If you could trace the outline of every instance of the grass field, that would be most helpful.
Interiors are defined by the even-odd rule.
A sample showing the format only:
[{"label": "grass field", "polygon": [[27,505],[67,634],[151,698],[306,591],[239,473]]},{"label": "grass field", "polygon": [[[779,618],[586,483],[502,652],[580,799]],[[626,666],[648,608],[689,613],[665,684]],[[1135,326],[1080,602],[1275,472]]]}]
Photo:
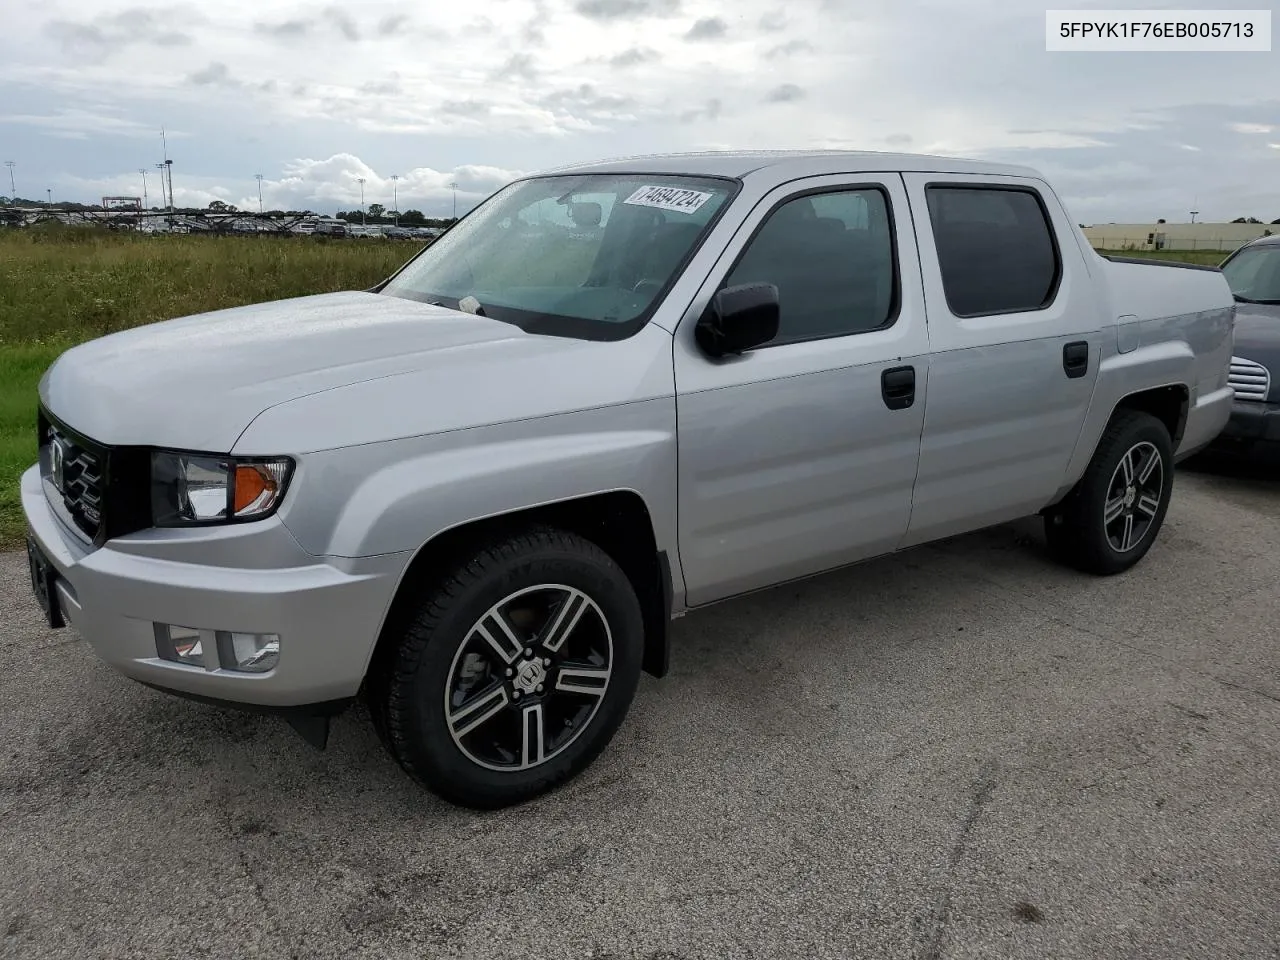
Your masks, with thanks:
[{"label": "grass field", "polygon": [[[0,547],[18,544],[25,530],[19,502],[18,477],[36,458],[34,430],[36,386],[44,370],[68,346],[115,331],[185,315],[251,303],[324,292],[366,288],[389,274],[418,248],[412,244],[374,240],[320,240],[315,238],[235,237],[148,237],[89,230],[0,230]],[[1226,255],[1221,253],[1160,251],[1156,257],[1216,264]]]},{"label": "grass field", "polygon": [[0,230],[0,546],[13,546],[23,535],[18,483],[21,474],[35,459],[35,387],[44,371],[66,347],[115,331],[194,313],[307,294],[365,288],[386,277],[418,249],[415,244],[371,239],[325,240],[309,237],[152,237],[63,228],[50,230]]}]

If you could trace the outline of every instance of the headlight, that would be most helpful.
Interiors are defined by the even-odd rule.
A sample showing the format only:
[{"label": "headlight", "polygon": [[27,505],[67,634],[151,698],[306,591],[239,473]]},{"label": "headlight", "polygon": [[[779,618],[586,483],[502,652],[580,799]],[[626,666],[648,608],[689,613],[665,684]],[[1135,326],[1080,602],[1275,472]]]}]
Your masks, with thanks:
[{"label": "headlight", "polygon": [[157,526],[175,526],[261,519],[274,511],[282,498],[292,472],[293,462],[290,458],[241,458],[173,453],[157,451],[151,455],[151,491],[152,521]]}]

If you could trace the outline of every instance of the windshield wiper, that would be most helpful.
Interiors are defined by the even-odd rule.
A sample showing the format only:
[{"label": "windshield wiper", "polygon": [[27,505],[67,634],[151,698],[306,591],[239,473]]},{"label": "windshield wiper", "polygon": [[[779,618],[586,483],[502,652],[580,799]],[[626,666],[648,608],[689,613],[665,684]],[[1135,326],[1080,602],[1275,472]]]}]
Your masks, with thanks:
[{"label": "windshield wiper", "polygon": [[1244,296],[1240,294],[1233,294],[1233,298],[1238,302],[1262,305],[1276,305],[1280,304],[1280,299],[1257,299]]},{"label": "windshield wiper", "polygon": [[[439,307],[471,315],[486,316],[483,307],[475,297],[470,295],[457,299],[444,297],[440,295],[431,293],[422,293],[410,297],[428,305]],[[452,305],[445,300],[453,300]]]}]

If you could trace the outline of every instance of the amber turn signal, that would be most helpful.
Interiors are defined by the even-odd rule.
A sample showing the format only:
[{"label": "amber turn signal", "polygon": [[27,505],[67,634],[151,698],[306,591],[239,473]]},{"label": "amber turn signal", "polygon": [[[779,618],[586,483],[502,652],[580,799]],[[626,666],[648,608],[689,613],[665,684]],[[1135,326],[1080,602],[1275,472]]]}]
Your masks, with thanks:
[{"label": "amber turn signal", "polygon": [[265,464],[241,464],[236,467],[234,481],[234,514],[256,513],[265,505],[274,501],[278,493],[278,483],[269,466]]}]

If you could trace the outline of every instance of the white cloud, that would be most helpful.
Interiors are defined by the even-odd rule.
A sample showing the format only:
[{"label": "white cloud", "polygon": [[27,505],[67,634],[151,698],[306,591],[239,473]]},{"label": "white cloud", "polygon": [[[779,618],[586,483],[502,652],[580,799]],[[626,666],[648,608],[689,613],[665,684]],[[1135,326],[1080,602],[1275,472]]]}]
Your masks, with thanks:
[{"label": "white cloud", "polygon": [[[401,210],[417,209],[434,217],[451,214],[454,192],[450,184],[457,183],[458,211],[464,211],[522,174],[518,171],[479,165],[465,165],[445,171],[422,167],[406,169],[395,182],[390,178],[395,171],[377,170],[357,156],[345,152],[323,160],[298,159],[285,164],[281,176],[264,176],[262,183],[263,209],[310,210],[330,213],[340,209],[359,209],[361,197],[360,177],[364,179],[364,199],[366,207],[377,202],[390,211],[396,198]],[[228,186],[226,178],[177,173],[173,177],[175,205],[204,207],[216,199],[250,212],[258,209],[257,182],[249,177]],[[91,200],[110,195],[131,196],[142,193],[142,177],[136,170],[102,177],[70,178],[66,185]],[[148,170],[148,199],[153,206],[161,205],[161,186],[156,172]]]},{"label": "white cloud", "polygon": [[[365,178],[364,195],[366,205],[376,202],[391,210],[395,195],[402,210],[421,209],[439,215],[452,204],[453,191],[449,185],[456,182],[459,208],[465,210],[520,175],[519,171],[467,164],[451,170],[437,170],[427,167],[412,168],[401,173],[399,181],[391,181],[392,170],[377,171],[357,156],[345,153],[324,160],[300,159],[286,164],[283,175],[275,179],[263,179],[264,204],[267,208],[296,209],[313,207],[319,209],[354,209],[359,207],[361,192],[360,178]],[[256,192],[237,203],[244,209],[256,209]]]},{"label": "white cloud", "polygon": [[351,206],[347,167],[364,163],[369,183],[399,169],[403,187],[423,190],[421,203],[448,203],[437,182],[480,163],[498,171],[534,169],[597,156],[689,149],[829,146],[920,151],[1034,160],[1086,175],[1161,156],[1178,162],[1150,163],[1147,178],[1118,189],[1088,190],[1081,199],[1108,197],[1120,219],[1199,190],[1201,207],[1236,206],[1250,189],[1265,207],[1278,190],[1254,165],[1273,156],[1261,135],[1280,130],[1280,101],[1267,58],[1183,55],[1166,59],[1049,54],[1043,50],[1043,4],[1018,0],[741,0],[730,7],[719,0],[471,0],[463,5],[398,1],[229,0],[185,7],[149,0],[52,0],[8,21],[0,43],[0,142],[11,143],[21,170],[38,171],[65,194],[83,184],[155,161],[161,123],[175,125],[175,186],[219,198],[257,197],[252,170],[265,173],[264,194]]},{"label": "white cloud", "polygon": [[[142,196],[142,175],[134,172],[97,177],[65,177],[62,188],[54,192],[65,199],[77,198],[83,202],[98,202],[102,196]],[[229,202],[232,193],[218,178],[190,177],[174,178],[174,203],[180,207],[204,207],[214,200]],[[150,207],[162,207],[159,170],[147,170],[147,193]]]}]

